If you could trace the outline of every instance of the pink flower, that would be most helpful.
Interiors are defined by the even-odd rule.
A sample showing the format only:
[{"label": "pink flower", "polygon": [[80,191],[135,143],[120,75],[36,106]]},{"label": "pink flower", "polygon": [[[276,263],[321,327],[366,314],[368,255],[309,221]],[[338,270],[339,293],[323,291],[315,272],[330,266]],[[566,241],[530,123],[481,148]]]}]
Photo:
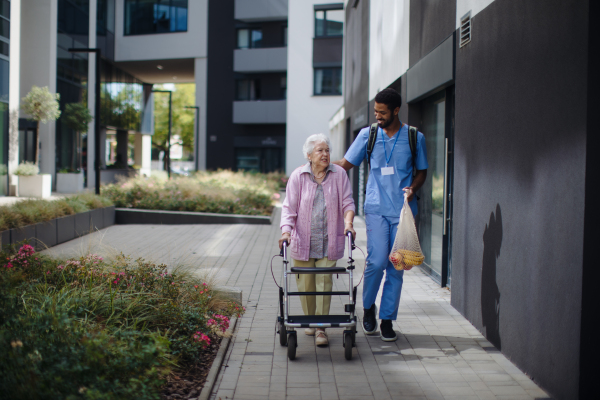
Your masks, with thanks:
[{"label": "pink flower", "polygon": [[202,283],[203,286],[209,286],[205,283]]}]

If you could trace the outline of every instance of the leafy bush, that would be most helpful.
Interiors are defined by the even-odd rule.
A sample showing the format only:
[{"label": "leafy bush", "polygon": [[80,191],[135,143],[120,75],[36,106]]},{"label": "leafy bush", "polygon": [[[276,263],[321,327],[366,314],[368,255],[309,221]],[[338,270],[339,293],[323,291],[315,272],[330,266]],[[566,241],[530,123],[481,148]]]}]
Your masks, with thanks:
[{"label": "leafy bush", "polygon": [[39,167],[33,163],[31,162],[24,162],[20,164],[19,164],[17,168],[15,169],[14,174],[14,175],[21,176],[31,176],[38,175],[39,173]]},{"label": "leafy bush", "polygon": [[24,226],[46,221],[63,216],[70,215],[95,209],[114,205],[109,199],[89,193],[80,194],[55,200],[25,200],[6,206],[0,206],[0,231]]},{"label": "leafy bush", "polygon": [[189,177],[175,177],[169,180],[156,177],[136,177],[122,180],[116,184],[104,186],[101,194],[112,200],[117,207],[164,210],[205,212],[235,214],[258,215],[270,215],[273,209],[272,200],[279,190],[281,178],[280,174],[266,174],[222,170],[214,172],[200,171]]},{"label": "leafy bush", "polygon": [[133,261],[122,254],[109,262],[93,254],[77,259],[60,260],[36,254],[31,246],[25,245],[17,251],[0,252],[0,279],[0,360],[0,392],[12,399],[80,399],[157,399],[160,387],[169,371],[199,359],[208,344],[219,339],[231,315],[243,313],[243,308],[221,297],[205,281],[184,272],[168,272],[166,266],[152,264],[140,259]]}]

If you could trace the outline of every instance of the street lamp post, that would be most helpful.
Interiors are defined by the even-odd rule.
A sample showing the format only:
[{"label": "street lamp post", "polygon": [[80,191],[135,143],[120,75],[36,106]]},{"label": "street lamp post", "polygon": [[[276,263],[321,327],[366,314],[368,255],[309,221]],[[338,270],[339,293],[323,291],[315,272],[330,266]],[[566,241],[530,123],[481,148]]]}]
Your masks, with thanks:
[{"label": "street lamp post", "polygon": [[196,111],[196,125],[195,146],[195,168],[197,172],[199,169],[199,149],[200,145],[199,140],[199,135],[200,113],[200,107],[198,106],[185,106],[185,108],[190,109],[195,109]]},{"label": "street lamp post", "polygon": [[172,120],[172,91],[166,90],[152,90],[153,93],[169,93],[169,124],[168,129],[167,150],[166,154],[167,160],[167,172],[169,179],[171,175],[171,162],[170,158],[171,148],[171,142]]},{"label": "street lamp post", "polygon": [[[67,50],[72,53],[96,53],[95,68],[95,93],[94,130],[94,150],[95,188],[95,193],[100,195],[100,179],[101,181],[100,172],[100,119],[100,92],[101,88],[100,81],[100,70],[101,48],[71,48]],[[89,172],[89,165],[88,170]]]}]

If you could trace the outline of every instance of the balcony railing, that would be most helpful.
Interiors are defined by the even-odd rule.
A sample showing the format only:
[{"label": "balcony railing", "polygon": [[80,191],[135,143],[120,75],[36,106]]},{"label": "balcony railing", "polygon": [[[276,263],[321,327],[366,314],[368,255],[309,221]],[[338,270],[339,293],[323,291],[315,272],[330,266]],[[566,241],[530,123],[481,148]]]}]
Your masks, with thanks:
[{"label": "balcony railing", "polygon": [[286,100],[271,100],[267,101],[233,101],[233,122],[239,124],[282,124],[286,123]]},{"label": "balcony railing", "polygon": [[287,70],[287,47],[277,47],[275,48],[238,49],[234,50],[234,71],[244,73],[273,72],[282,72]]},{"label": "balcony railing", "polygon": [[235,0],[235,19],[247,22],[266,21],[273,20],[283,20],[287,19],[288,13],[288,0],[254,0],[250,1],[246,0]]}]

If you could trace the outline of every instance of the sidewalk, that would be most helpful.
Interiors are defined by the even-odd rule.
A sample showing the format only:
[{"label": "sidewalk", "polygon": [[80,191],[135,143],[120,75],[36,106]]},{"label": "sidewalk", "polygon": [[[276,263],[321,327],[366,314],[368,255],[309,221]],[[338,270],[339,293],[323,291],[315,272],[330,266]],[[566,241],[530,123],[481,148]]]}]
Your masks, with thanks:
[{"label": "sidewalk", "polygon": [[[135,258],[140,256],[170,265],[184,262],[215,273],[222,284],[242,288],[247,312],[240,320],[212,395],[213,400],[237,399],[242,400],[263,399],[312,400],[421,399],[468,400],[491,399],[531,400],[549,398],[532,381],[500,353],[463,317],[450,304],[450,291],[441,288],[417,268],[405,273],[399,315],[394,327],[399,337],[397,342],[384,342],[377,336],[366,336],[359,327],[352,361],[345,360],[341,329],[329,329],[330,346],[317,349],[312,338],[299,331],[296,361],[287,360],[287,348],[280,346],[275,327],[278,303],[278,293],[269,268],[270,257],[278,253],[277,240],[281,235],[277,223],[271,225],[194,225],[172,226],[146,225],[118,225],[47,250],[59,256],[93,249],[100,242]],[[358,246],[366,250],[365,223],[358,217],[355,222]],[[359,251],[355,251],[356,267],[355,285],[359,281],[365,260]],[[335,296],[332,300],[331,313],[338,313],[348,299]],[[347,290],[347,276],[334,277],[334,290]],[[281,277],[281,258],[275,257],[273,270],[279,282]],[[358,289],[357,309],[362,310],[362,284]],[[292,309],[294,313],[301,313],[298,300],[294,299]],[[278,208],[274,221],[280,221]],[[346,257],[337,264],[346,265]]]}]

